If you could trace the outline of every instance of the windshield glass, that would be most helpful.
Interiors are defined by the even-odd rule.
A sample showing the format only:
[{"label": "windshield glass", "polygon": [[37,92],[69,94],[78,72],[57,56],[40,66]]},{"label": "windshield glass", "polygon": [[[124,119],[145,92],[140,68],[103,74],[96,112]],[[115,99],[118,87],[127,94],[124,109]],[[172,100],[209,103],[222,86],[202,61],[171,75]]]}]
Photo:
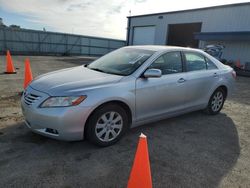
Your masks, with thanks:
[{"label": "windshield glass", "polygon": [[89,65],[87,67],[94,70],[106,73],[120,75],[126,76],[131,74],[147,60],[154,52],[154,51],[138,49],[128,48],[122,48],[117,50],[116,50],[98,59]]}]

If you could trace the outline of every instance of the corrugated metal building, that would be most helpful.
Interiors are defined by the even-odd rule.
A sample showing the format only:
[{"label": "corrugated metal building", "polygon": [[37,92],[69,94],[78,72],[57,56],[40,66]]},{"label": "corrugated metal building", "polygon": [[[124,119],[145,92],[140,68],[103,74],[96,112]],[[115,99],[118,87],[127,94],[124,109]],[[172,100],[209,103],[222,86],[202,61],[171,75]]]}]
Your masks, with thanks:
[{"label": "corrugated metal building", "polygon": [[225,46],[222,57],[223,58],[234,61],[240,59],[241,63],[250,62],[250,3],[240,3],[238,4],[233,4],[188,10],[152,14],[135,16],[128,17],[127,45],[140,45],[144,44],[167,45],[185,46],[199,48],[203,48],[209,44],[220,44]]},{"label": "corrugated metal building", "polygon": [[0,27],[0,54],[5,54],[6,50],[10,50],[12,54],[31,55],[83,55],[100,56],[112,51],[125,45],[125,41],[107,38],[96,37],[55,32],[39,31],[35,30],[21,29],[15,29],[7,27]]}]

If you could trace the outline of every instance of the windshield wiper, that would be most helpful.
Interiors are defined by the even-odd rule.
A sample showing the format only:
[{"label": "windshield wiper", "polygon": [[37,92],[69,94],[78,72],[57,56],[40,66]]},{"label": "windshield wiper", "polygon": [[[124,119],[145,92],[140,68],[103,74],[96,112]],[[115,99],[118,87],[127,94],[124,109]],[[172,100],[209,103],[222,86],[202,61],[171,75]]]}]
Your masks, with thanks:
[{"label": "windshield wiper", "polygon": [[88,69],[95,70],[96,71],[105,73],[106,72],[98,68],[90,68]]},{"label": "windshield wiper", "polygon": [[105,71],[98,68],[92,68],[86,67],[92,70],[93,70],[101,72],[108,74],[119,75],[120,76],[124,76],[124,74],[111,72]]}]

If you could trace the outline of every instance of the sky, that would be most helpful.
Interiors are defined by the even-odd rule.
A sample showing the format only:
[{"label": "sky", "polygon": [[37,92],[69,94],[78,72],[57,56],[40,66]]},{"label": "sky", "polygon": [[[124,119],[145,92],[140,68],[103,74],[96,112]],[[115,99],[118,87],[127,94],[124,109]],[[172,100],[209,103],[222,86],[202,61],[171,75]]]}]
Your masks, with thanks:
[{"label": "sky", "polygon": [[245,0],[175,0],[0,0],[0,16],[3,20],[4,24],[9,25],[13,24],[22,26],[22,28],[40,30],[44,28],[49,31],[78,34],[126,40],[127,16],[132,15],[132,16],[137,15],[153,13],[164,12],[189,9],[212,6],[245,2],[250,2]]}]

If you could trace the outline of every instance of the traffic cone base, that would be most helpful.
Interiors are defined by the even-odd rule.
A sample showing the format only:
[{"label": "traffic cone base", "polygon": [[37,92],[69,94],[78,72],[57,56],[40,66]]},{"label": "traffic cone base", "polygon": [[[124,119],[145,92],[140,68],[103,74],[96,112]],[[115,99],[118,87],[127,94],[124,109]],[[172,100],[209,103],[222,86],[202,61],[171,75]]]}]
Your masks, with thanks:
[{"label": "traffic cone base", "polygon": [[4,72],[4,74],[16,74],[18,72]]}]

